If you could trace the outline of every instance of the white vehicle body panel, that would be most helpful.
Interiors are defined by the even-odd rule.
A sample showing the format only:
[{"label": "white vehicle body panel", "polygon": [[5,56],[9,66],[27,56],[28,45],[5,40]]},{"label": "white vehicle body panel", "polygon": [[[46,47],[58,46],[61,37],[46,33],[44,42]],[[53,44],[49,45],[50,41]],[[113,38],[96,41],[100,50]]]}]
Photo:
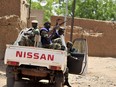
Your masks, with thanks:
[{"label": "white vehicle body panel", "polygon": [[7,64],[7,61],[14,61],[19,62],[19,65],[23,64],[26,65],[31,65],[38,66],[47,67],[49,69],[50,66],[60,66],[62,71],[64,71],[67,65],[67,53],[66,51],[58,50],[48,49],[33,47],[20,46],[12,45],[7,45],[6,51],[5,54],[5,58],[4,63]]}]

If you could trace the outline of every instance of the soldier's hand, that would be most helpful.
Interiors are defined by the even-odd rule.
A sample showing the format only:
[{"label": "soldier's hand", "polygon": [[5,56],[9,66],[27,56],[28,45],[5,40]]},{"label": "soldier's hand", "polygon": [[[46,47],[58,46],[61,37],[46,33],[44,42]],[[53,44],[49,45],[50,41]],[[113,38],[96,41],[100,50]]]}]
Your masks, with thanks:
[{"label": "soldier's hand", "polygon": [[54,30],[59,29],[59,27],[61,26],[57,25],[53,28]]}]

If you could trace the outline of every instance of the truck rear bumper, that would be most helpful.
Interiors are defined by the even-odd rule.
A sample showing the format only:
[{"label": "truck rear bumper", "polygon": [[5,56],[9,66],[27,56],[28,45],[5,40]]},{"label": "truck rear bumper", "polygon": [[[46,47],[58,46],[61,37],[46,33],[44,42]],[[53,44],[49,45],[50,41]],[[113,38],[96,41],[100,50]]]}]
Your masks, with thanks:
[{"label": "truck rear bumper", "polygon": [[41,77],[45,77],[49,74],[47,73],[51,73],[50,72],[46,70],[42,70],[30,69],[21,69],[21,73],[24,75],[32,76]]}]

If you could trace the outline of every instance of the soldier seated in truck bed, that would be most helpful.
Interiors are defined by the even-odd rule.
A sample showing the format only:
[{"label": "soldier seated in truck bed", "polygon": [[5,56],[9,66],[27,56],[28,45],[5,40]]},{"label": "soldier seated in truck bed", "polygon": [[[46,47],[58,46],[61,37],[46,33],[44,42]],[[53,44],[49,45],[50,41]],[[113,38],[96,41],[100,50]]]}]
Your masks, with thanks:
[{"label": "soldier seated in truck bed", "polygon": [[52,46],[51,44],[50,48],[60,50],[65,50],[66,49],[64,45],[62,43],[61,37],[60,36],[64,34],[64,30],[66,29],[60,27],[57,31],[56,29],[56,31],[52,38],[51,37],[52,42]]},{"label": "soldier seated in truck bed", "polygon": [[44,26],[45,27],[41,28],[40,33],[41,39],[41,43],[43,48],[50,48],[50,46],[52,43],[50,35],[51,34],[50,30],[51,26],[51,23],[50,22],[46,22],[45,21]]},{"label": "soldier seated in truck bed", "polygon": [[39,32],[40,34],[38,27],[37,29],[38,23],[38,21],[36,20],[32,20],[31,24],[32,22],[32,27],[28,29],[25,31],[23,37],[22,35],[20,42],[19,40],[19,45],[22,46],[38,46],[39,44],[38,45],[39,41]]}]

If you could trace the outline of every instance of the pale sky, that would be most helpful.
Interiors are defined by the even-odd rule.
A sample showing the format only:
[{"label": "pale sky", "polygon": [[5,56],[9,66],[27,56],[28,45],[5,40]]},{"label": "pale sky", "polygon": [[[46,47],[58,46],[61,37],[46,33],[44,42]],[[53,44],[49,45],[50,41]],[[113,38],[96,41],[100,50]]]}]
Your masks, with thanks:
[{"label": "pale sky", "polygon": [[36,1],[37,2],[39,0],[33,0],[31,1]]}]

